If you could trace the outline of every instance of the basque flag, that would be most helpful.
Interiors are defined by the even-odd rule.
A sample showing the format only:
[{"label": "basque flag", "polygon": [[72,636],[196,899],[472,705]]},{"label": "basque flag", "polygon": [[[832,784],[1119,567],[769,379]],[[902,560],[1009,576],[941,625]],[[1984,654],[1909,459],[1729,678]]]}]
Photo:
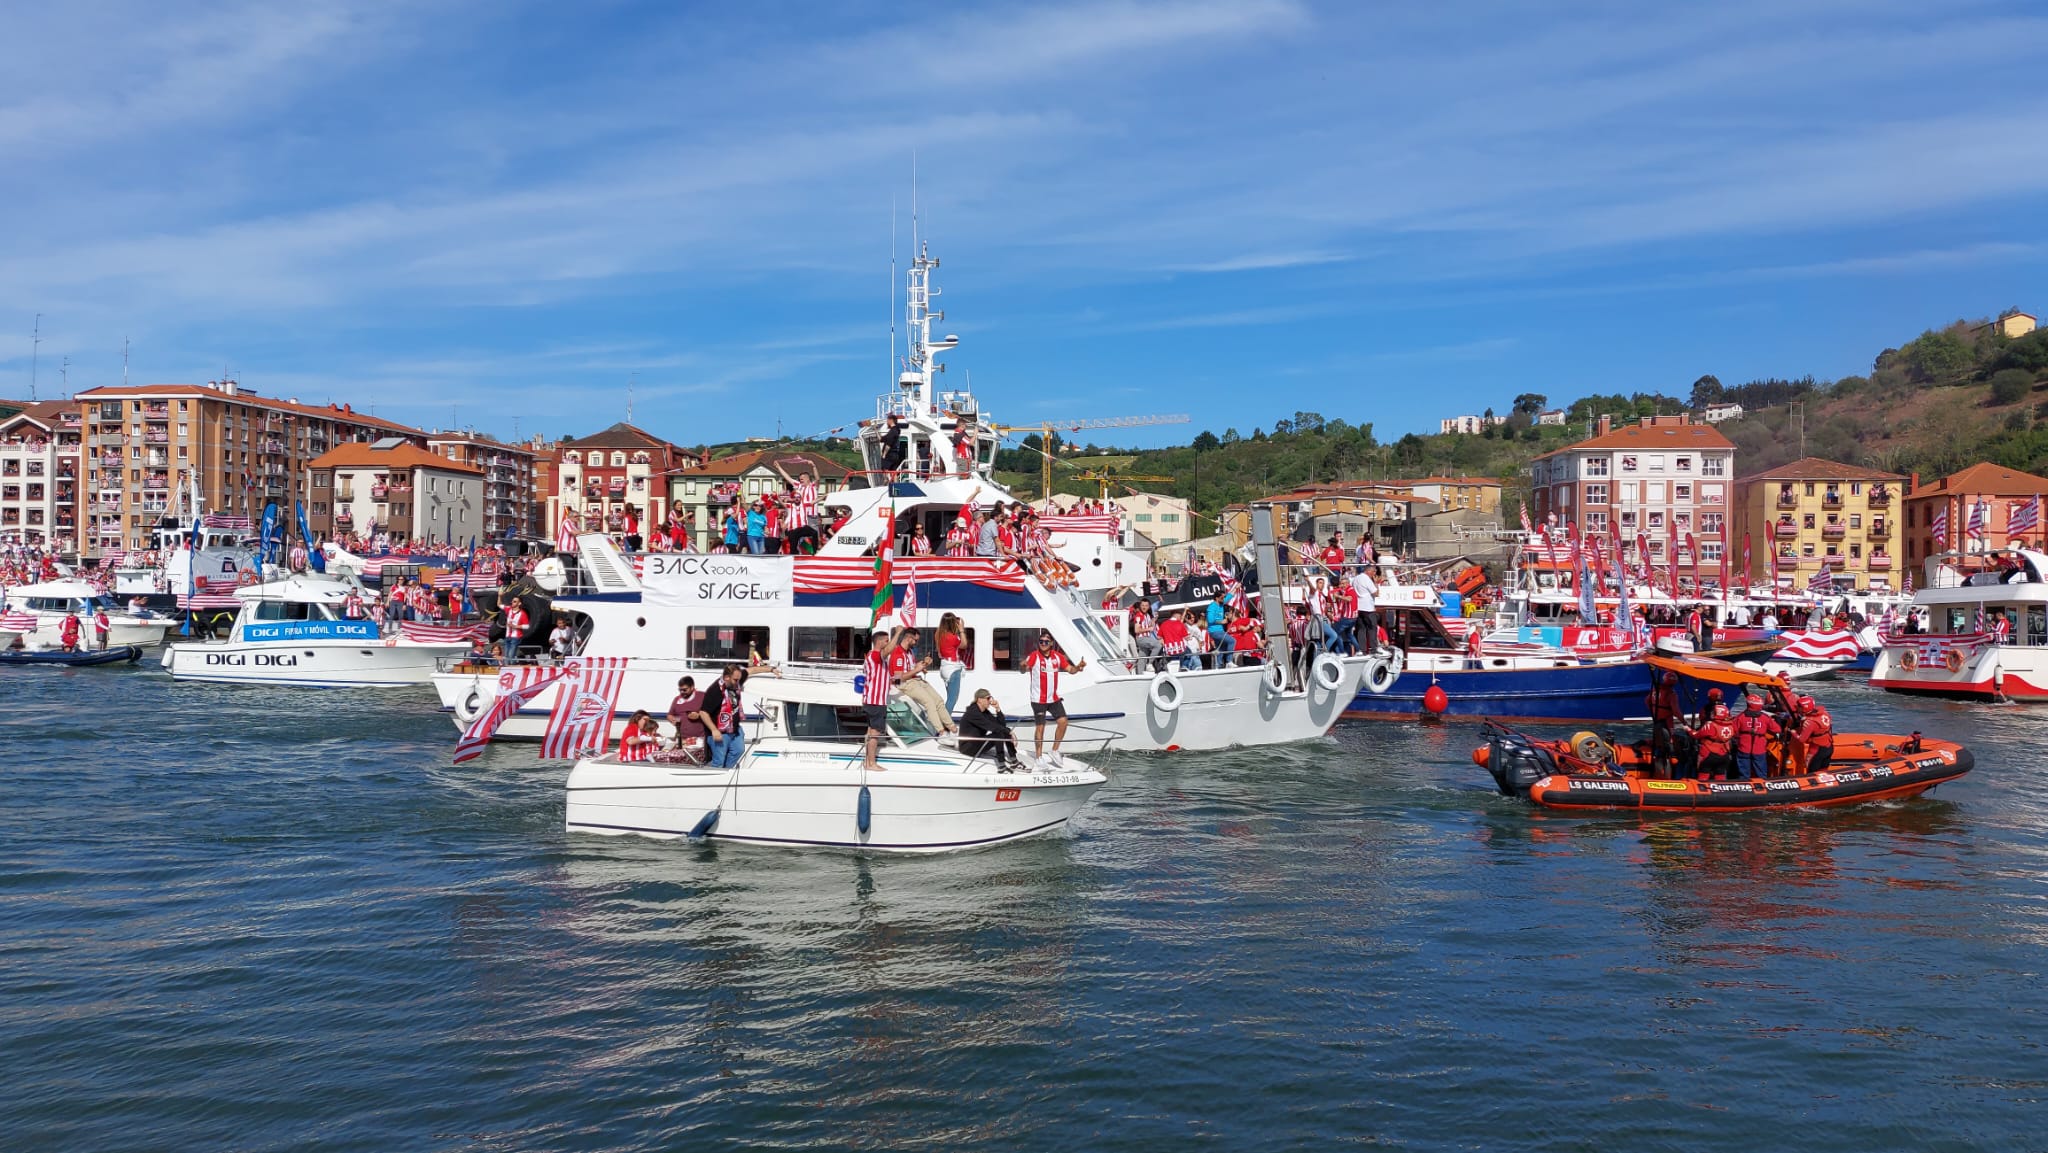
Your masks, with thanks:
[{"label": "basque flag", "polygon": [[893,554],[894,538],[893,507],[885,507],[880,514],[885,523],[875,562],[875,584],[871,607],[870,630],[878,627],[893,611]]}]

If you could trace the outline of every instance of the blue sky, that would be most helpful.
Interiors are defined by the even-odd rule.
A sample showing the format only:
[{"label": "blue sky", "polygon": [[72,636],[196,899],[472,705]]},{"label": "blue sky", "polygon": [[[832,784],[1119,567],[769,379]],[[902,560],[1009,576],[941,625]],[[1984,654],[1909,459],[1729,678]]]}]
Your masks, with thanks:
[{"label": "blue sky", "polygon": [[1979,2],[1377,5],[1280,0],[990,5],[421,2],[409,4],[46,4],[13,11],[0,112],[0,396],[27,393],[32,316],[42,312],[41,390],[118,382],[125,336],[136,383],[236,378],[265,393],[353,403],[411,423],[574,435],[623,417],[632,377],[635,421],[682,443],[823,430],[865,413],[888,378],[892,204],[899,254],[908,252],[914,156],[922,231],[939,257],[953,367],[1004,420],[1189,412],[1193,425],[1116,434],[1121,443],[1182,443],[1198,429],[1265,426],[1300,409],[1371,423],[1387,438],[1536,390],[1559,402],[1593,391],[1684,390],[1705,371],[1727,380],[1867,371],[1873,353],[1957,316],[2048,310],[2047,10]]}]

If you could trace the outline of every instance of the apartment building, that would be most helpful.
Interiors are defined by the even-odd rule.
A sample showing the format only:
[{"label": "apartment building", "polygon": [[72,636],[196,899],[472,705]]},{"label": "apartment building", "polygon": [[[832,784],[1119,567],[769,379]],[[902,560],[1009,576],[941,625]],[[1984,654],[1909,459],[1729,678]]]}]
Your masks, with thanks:
[{"label": "apartment building", "polygon": [[[2040,525],[2014,533],[2010,522],[2019,505],[2039,496],[2048,504],[2048,479],[1986,462],[1974,465],[1929,484],[1912,483],[1904,497],[1903,541],[1906,564],[1920,567],[1929,556],[1952,551],[1981,552],[2004,547],[2048,548],[2048,533]],[[1981,507],[1985,518],[1976,535],[1971,532],[1972,512]],[[2048,511],[2040,519],[2048,524]]]},{"label": "apartment building", "polygon": [[666,521],[670,505],[666,474],[703,463],[698,455],[622,421],[590,436],[563,440],[558,446],[559,460],[554,469],[558,479],[548,502],[546,529],[553,535],[565,509],[578,514],[581,526],[589,530],[624,531],[626,510],[631,507],[643,525]]},{"label": "apartment building", "polygon": [[483,473],[482,518],[484,536],[495,539],[510,535],[535,537],[542,530],[536,499],[536,467],[541,455],[531,445],[507,443],[476,432],[443,430],[427,434],[428,451],[453,461],[480,469]]},{"label": "apartment building", "polygon": [[[82,555],[94,556],[149,545],[152,530],[164,513],[177,511],[188,480],[196,480],[207,511],[259,520],[265,503],[275,501],[284,509],[307,494],[308,463],[339,445],[395,437],[424,446],[424,433],[411,427],[358,412],[347,405],[313,405],[257,395],[230,379],[200,384],[161,384],[91,388],[73,398],[81,418],[86,474]],[[309,499],[309,516],[328,512]]]},{"label": "apartment building", "polygon": [[308,466],[310,498],[309,527],[316,536],[384,535],[389,543],[462,544],[485,537],[487,470],[429,451],[399,436],[373,442],[343,444],[313,459]]},{"label": "apartment building", "polygon": [[1829,569],[1838,587],[1881,591],[1896,587],[1901,528],[1897,512],[1904,476],[1808,457],[1737,481],[1734,541],[1751,541],[1749,582],[1768,585],[1774,566],[1781,582],[1803,589],[1818,570]]},{"label": "apartment building", "polygon": [[31,403],[0,419],[0,544],[31,545],[71,556],[77,549],[82,447],[79,412],[69,400]]},{"label": "apartment building", "polygon": [[[1616,428],[1609,417],[1601,417],[1592,438],[1536,458],[1530,465],[1532,517],[1540,522],[1577,526],[1584,533],[1608,535],[1617,527],[1625,539],[1645,538],[1653,566],[1667,563],[1717,565],[1727,544],[1733,491],[1734,444],[1713,427],[1680,415],[1643,417],[1635,424]],[[1697,538],[1700,555],[1695,559],[1685,548],[1688,533]],[[1676,558],[1666,545],[1676,538]]]}]

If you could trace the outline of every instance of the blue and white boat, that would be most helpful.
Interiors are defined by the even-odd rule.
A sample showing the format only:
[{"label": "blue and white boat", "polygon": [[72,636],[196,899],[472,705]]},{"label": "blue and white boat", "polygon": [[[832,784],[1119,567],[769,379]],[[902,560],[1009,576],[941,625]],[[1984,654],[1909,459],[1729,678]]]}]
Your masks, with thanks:
[{"label": "blue and white boat", "polygon": [[237,590],[239,610],[227,641],[182,643],[165,647],[161,663],[176,679],[207,682],[328,687],[384,687],[426,685],[442,663],[468,653],[467,641],[425,642],[408,639],[399,631],[383,632],[374,621],[348,618],[343,612],[352,591],[361,597],[360,587],[346,581],[298,574]]}]

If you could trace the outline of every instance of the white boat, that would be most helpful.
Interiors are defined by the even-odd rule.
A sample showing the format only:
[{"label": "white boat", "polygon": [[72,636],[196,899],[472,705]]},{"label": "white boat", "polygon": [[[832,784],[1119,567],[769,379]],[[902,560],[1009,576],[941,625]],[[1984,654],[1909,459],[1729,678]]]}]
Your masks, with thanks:
[{"label": "white boat", "polygon": [[237,616],[226,641],[178,643],[165,648],[160,661],[176,680],[318,687],[389,687],[427,684],[441,663],[469,652],[468,643],[416,643],[396,631],[386,635],[374,621],[345,618],[342,610],[350,594],[360,589],[349,582],[314,576],[294,575],[239,589]]},{"label": "white boat", "polygon": [[[664,714],[684,674],[704,688],[724,664],[759,657],[776,664],[857,664],[867,651],[877,541],[888,524],[897,532],[945,530],[967,505],[1012,500],[991,471],[1000,438],[970,392],[932,393],[937,357],[958,343],[951,337],[932,343],[929,313],[912,309],[910,367],[859,436],[866,470],[820,498],[821,507],[846,509],[846,519],[812,557],[658,553],[629,558],[601,534],[578,537],[580,588],[553,599],[551,612],[573,624],[582,656],[628,658],[613,726],[638,709]],[[897,604],[914,588],[928,653],[943,613],[961,617],[973,654],[954,707],[963,709],[981,687],[1019,711],[1029,699],[1022,661],[1044,631],[1085,668],[1061,678],[1070,718],[1110,731],[1117,749],[1188,750],[1283,743],[1323,736],[1337,721],[1368,673],[1369,659],[1324,657],[1299,672],[1258,665],[1157,673],[1138,660],[1118,614],[1104,614],[1093,588],[1137,581],[1144,566],[1105,539],[1081,541],[1058,556],[1072,575],[1027,572],[1011,559],[915,557],[899,546],[893,570]],[[441,702],[464,727],[497,697],[500,669],[484,667],[434,676]],[[499,738],[539,740],[555,691],[546,689],[496,730]],[[884,470],[889,416],[901,418],[896,435],[909,442],[910,458],[950,463],[905,476]],[[921,256],[913,266],[909,299],[925,300],[932,261]]]},{"label": "white boat", "polygon": [[2026,548],[1964,554],[1938,554],[1926,560],[1926,583],[1914,596],[1909,623],[1884,630],[1870,684],[1893,692],[2019,702],[2048,702],[2048,554]]},{"label": "white boat", "polygon": [[1108,778],[1074,757],[1056,765],[1049,757],[1027,772],[1001,773],[989,757],[971,757],[940,743],[902,702],[889,706],[887,739],[878,751],[879,773],[864,770],[860,696],[847,681],[757,679],[748,685],[761,713],[748,727],[746,747],[734,769],[658,761],[620,762],[614,753],[577,761],[567,779],[566,826],[572,832],[676,838],[688,836],[775,845],[816,846],[908,853],[931,853],[990,845],[1056,831],[1066,825]]},{"label": "white boat", "polygon": [[93,624],[95,612],[104,609],[111,625],[107,640],[109,647],[129,645],[153,646],[161,642],[172,622],[162,617],[130,612],[97,586],[81,578],[71,577],[0,589],[0,611],[32,615],[36,622],[33,630],[24,630],[24,642],[35,648],[61,646],[64,623],[68,616],[78,616],[82,645],[98,646]]}]

